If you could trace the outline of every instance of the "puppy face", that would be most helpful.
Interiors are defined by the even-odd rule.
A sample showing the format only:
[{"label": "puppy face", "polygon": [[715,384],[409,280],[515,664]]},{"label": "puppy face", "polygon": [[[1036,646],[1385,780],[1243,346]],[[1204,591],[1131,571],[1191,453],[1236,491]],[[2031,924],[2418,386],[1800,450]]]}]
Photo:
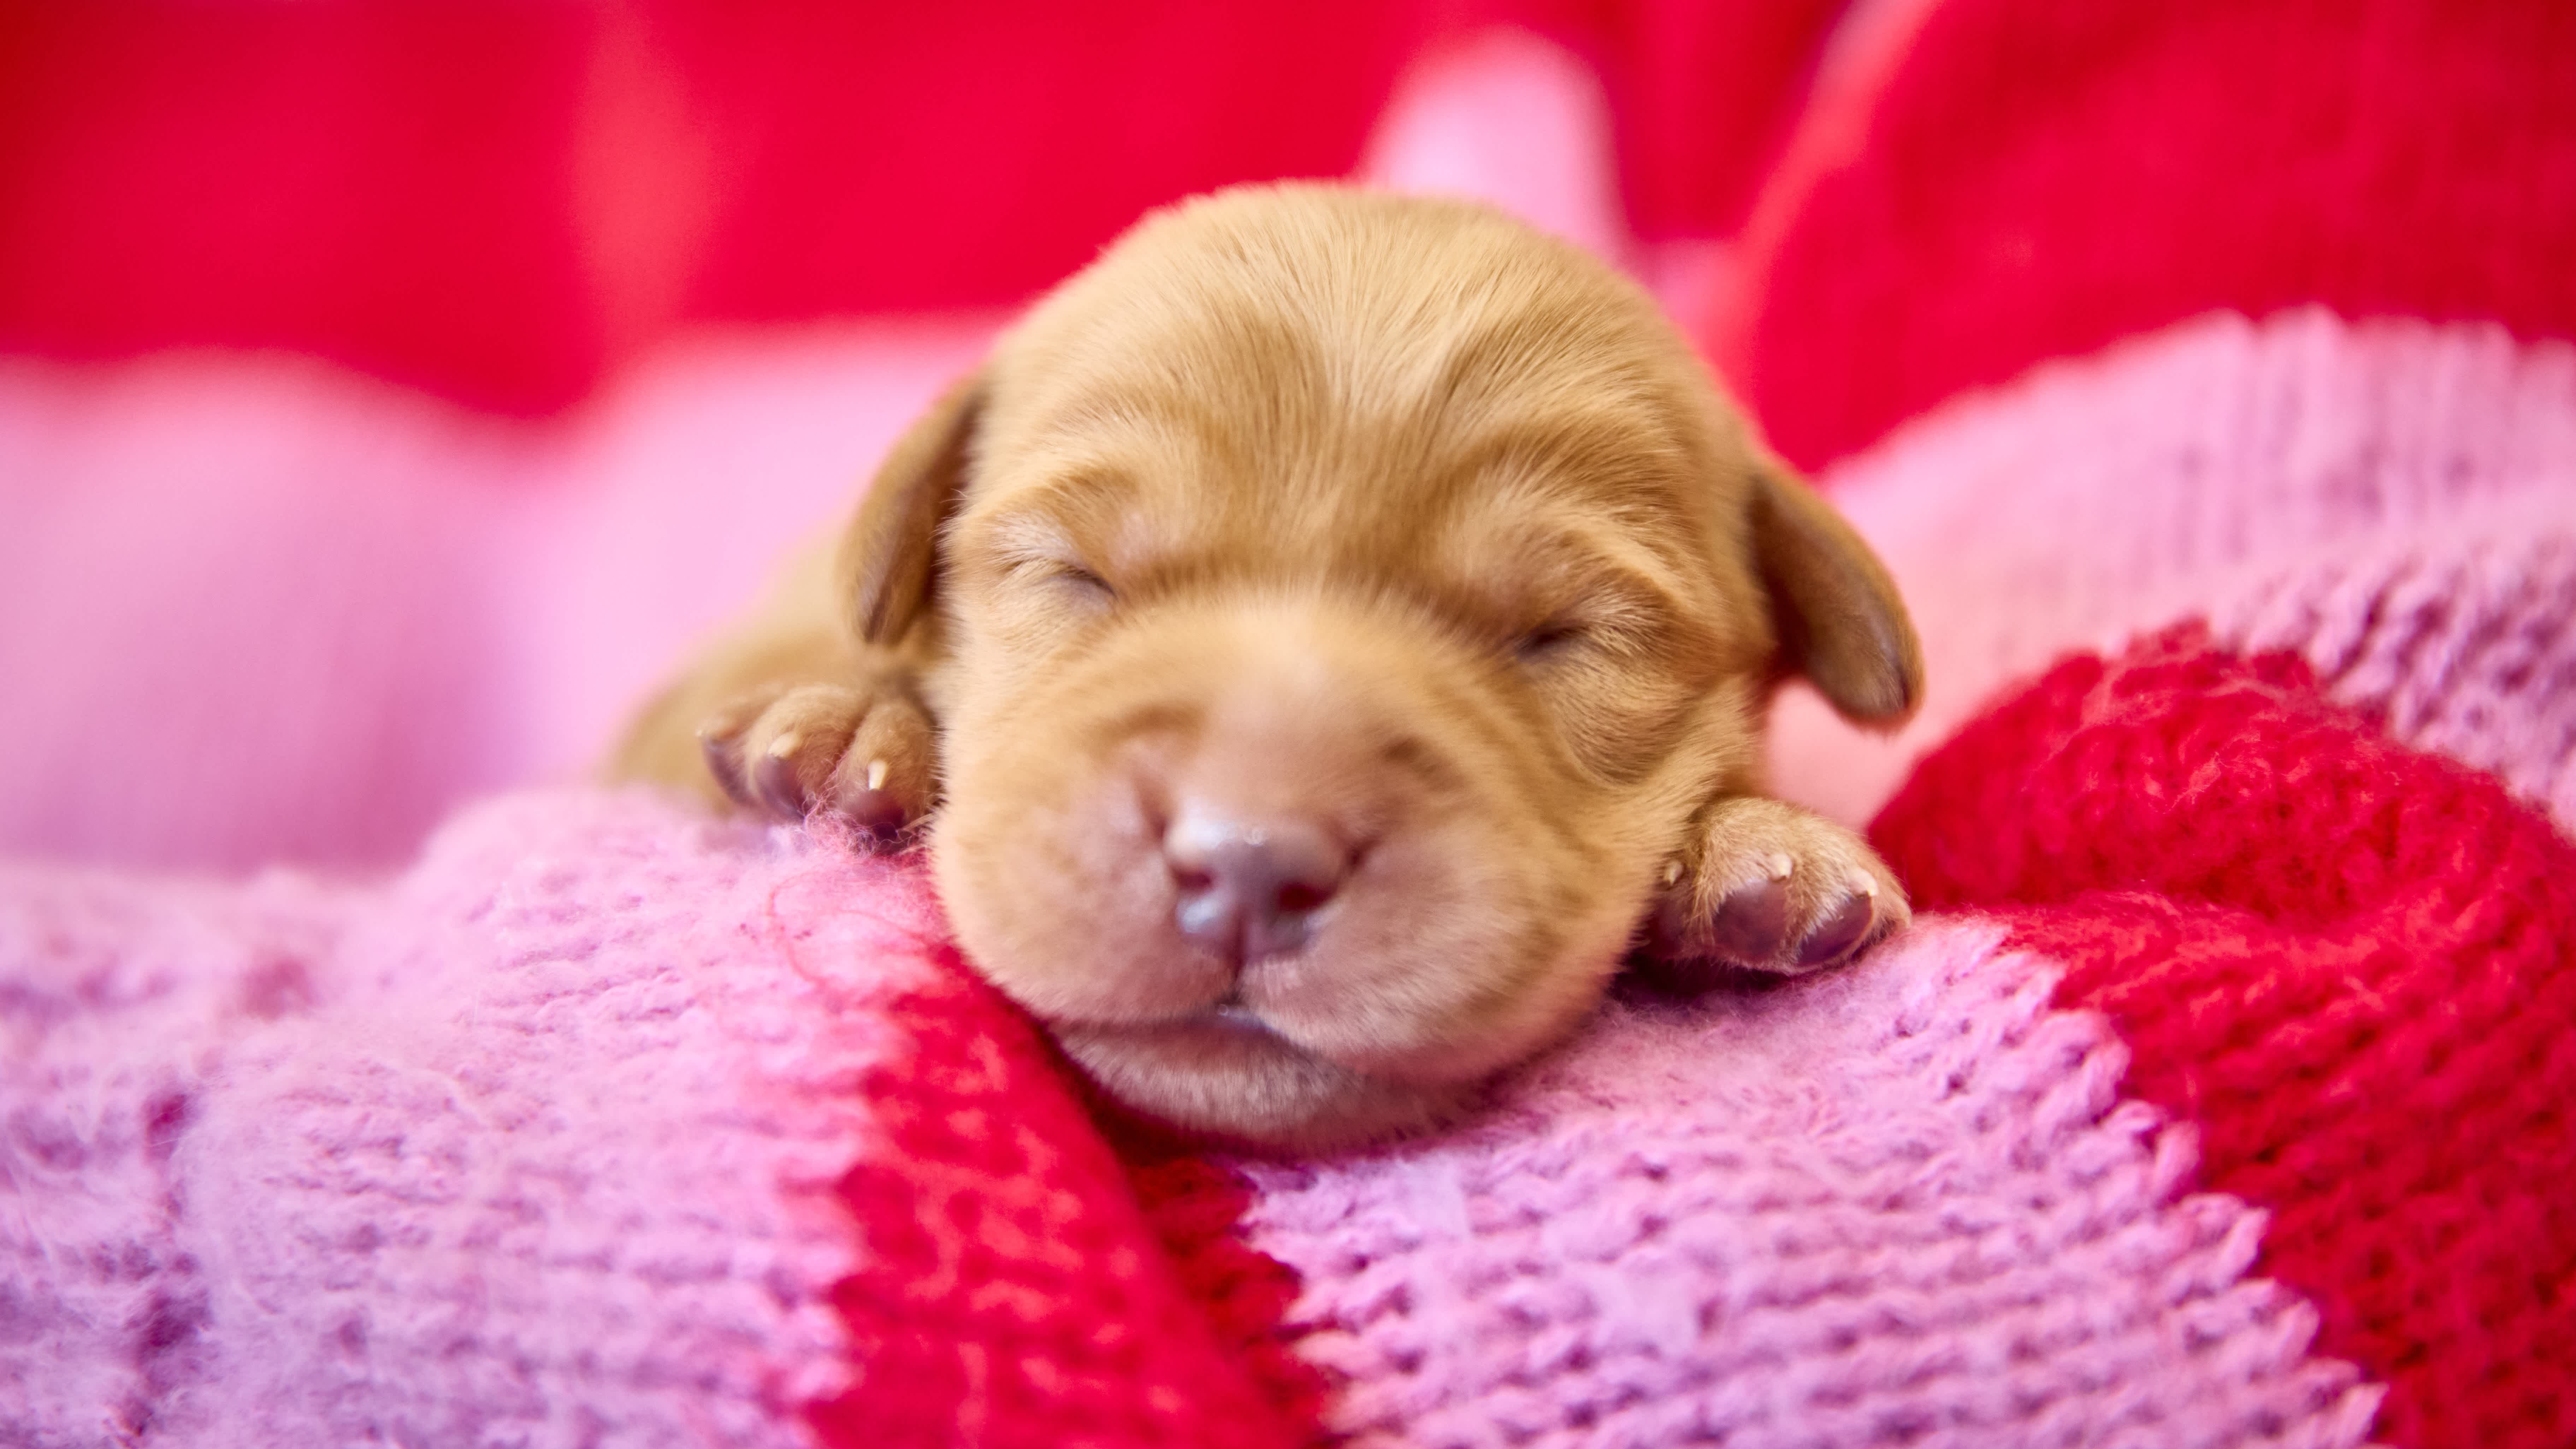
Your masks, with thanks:
[{"label": "puppy face", "polygon": [[1261,1143],[1322,1146],[1435,1121],[1478,1082],[1554,1040],[1595,1003],[1694,809],[1753,780],[1756,711],[1781,649],[1851,632],[1799,614],[1765,540],[1813,503],[1748,446],[1695,361],[1641,293],[1578,253],[1480,208],[1309,188],[1235,192],[1153,218],[1035,311],[907,443],[845,543],[844,577],[863,636],[919,643],[941,727],[945,801],[932,826],[933,869],[964,948],[1112,1094],[1180,1126]]}]

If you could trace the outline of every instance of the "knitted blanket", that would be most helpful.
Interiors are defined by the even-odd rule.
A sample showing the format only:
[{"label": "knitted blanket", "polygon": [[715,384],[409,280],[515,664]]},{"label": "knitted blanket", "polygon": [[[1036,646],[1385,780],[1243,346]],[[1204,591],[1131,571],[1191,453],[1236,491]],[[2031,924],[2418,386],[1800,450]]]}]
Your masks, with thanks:
[{"label": "knitted blanket", "polygon": [[[1919,616],[1933,679],[1923,714],[1890,740],[1852,734],[1792,690],[1774,716],[1779,788],[1869,829],[1918,901],[1919,925],[1842,973],[1676,1001],[1625,988],[1565,1047],[1509,1076],[1462,1129],[1369,1153],[1291,1162],[1200,1157],[1105,1132],[1046,1043],[955,956],[918,867],[794,830],[718,824],[642,794],[514,794],[457,814],[392,878],[211,881],[46,865],[0,865],[0,1445],[414,1445],[2004,1445],[2557,1446],[2576,1441],[2576,1125],[2576,360],[2563,249],[2576,203],[2575,90],[2533,84],[2576,50],[2543,7],[2181,3],[2119,19],[1992,0],[1856,11],[1701,323],[1711,349],[1888,560]],[[2517,185],[2427,161],[2428,116],[2482,121]],[[2230,109],[2308,79],[2323,101]]]},{"label": "knitted blanket", "polygon": [[13,1444],[787,1444],[811,1438],[799,1415],[839,1395],[845,1443],[1036,1442],[1049,1423],[1073,1442],[1287,1443],[1161,1257],[1110,1155],[1022,1025],[941,946],[919,874],[780,833],[724,829],[646,799],[572,795],[503,802],[457,819],[397,884],[353,891],[280,874],[237,889],[23,868],[0,878],[0,1008],[12,1045],[0,1072],[8,1135],[0,1232],[0,1437]]},{"label": "knitted blanket", "polygon": [[[1141,1169],[1166,1244],[1031,1034],[941,948],[916,874],[795,837],[713,829],[644,799],[544,795],[494,805],[456,821],[398,886],[350,894],[278,877],[232,893],[25,873],[8,880],[10,1207],[0,1231],[12,1286],[0,1370],[20,1443],[793,1443],[802,1405],[841,1443],[1283,1444],[1307,1388],[1247,1342],[1276,1320],[1286,1277],[1222,1233],[1243,1180],[1184,1160]],[[1910,1424],[1968,1443],[2065,1422],[2222,1436],[2300,1425],[2307,1442],[2357,1443],[2380,1391],[2308,1347],[2316,1315],[2295,1293],[2250,1274],[2263,1216],[2240,1199],[2194,1190],[2192,1133],[2118,1091],[2127,1050],[2100,1016],[2050,1009],[2065,965],[2004,947],[1994,924],[1951,921],[1830,982],[1695,1006],[1625,1003],[1462,1136],[1350,1162],[1251,1167],[1250,1242],[1302,1275],[1293,1343],[1340,1387],[1330,1417],[1365,1442],[1495,1442],[1583,1426],[1635,1443],[1728,1431],[1754,1442],[1867,1442]]]},{"label": "knitted blanket", "polygon": [[[238,886],[20,866],[0,876],[0,1167],[0,1406],[13,1443],[1294,1443],[1318,1422],[1358,1443],[2365,1443],[2552,1444],[2576,1421],[2554,1350],[2576,1317],[2568,1084],[2576,1069],[2576,848],[2550,822],[2576,699],[2576,508],[2576,357],[2478,330],[2358,330],[2317,316],[2200,326],[1979,402],[1871,457],[1846,495],[1873,528],[1998,504],[2000,480],[2066,474],[1963,466],[1982,438],[2099,438],[2137,395],[2248,367],[2277,440],[2347,430],[2363,471],[2244,468],[2223,511],[2271,519],[2270,556],[2190,622],[2066,660],[1950,726],[1879,815],[1875,836],[1927,909],[1924,925],[1846,973],[1682,1003],[1627,992],[1460,1133],[1351,1158],[1220,1163],[1111,1144],[1038,1036],[956,960],[918,871],[791,830],[717,825],[641,795],[532,794],[461,815],[398,881],[361,887],[278,873]],[[2514,379],[2430,467],[2404,410],[2347,409],[2356,383],[2479,361]],[[2012,569],[1988,599],[1924,589],[1931,639],[2032,627]],[[2380,512],[2321,509],[2297,488],[2359,476]],[[2074,567],[2099,580],[2140,534],[2113,529]],[[2099,598],[2160,600],[2175,581],[2144,566]]]},{"label": "knitted blanket", "polygon": [[[2374,332],[2298,315],[2266,328],[2206,325],[1968,409],[1879,456],[1844,494],[1875,528],[1909,517],[1924,554],[1958,557],[1931,517],[1998,506],[1997,479],[2066,479],[2062,469],[1968,467],[1979,438],[2117,435],[2106,416],[2206,429],[2164,395],[2183,376],[2288,422],[2273,438],[2341,437],[2365,468],[2193,464],[2230,487],[2109,490],[2266,522],[2264,567],[2222,560],[2206,626],[2071,660],[1946,736],[1881,817],[1877,835],[1926,907],[1954,910],[1842,976],[1689,1004],[1625,1001],[1458,1136],[1339,1163],[1144,1166],[1145,1212],[1039,1044],[946,950],[916,873],[785,832],[716,827],[634,797],[531,796],[462,817],[390,888],[333,887],[282,874],[239,888],[17,869],[0,889],[9,1142],[0,1372],[21,1440],[64,1444],[160,1434],[185,1443],[794,1442],[800,1405],[845,1442],[1049,1442],[1285,1442],[1314,1391],[1264,1346],[1288,1279],[1224,1230],[1298,1274],[1287,1340],[1333,1384],[1328,1421],[1363,1441],[1840,1442],[2360,1442],[2392,1386],[2478,1443],[2553,1442],[2572,1412],[2550,1358],[2576,1261],[2564,1099],[2576,999],[2563,963],[2576,860],[2535,808],[2559,801],[2576,649],[2569,637],[2576,358],[2475,330]],[[1988,608],[1940,588],[1897,537],[1886,541],[1940,642],[2027,620],[2029,568],[1972,560]],[[2351,404],[2398,377],[2493,369],[2472,427]],[[2219,532],[2216,521],[2101,531],[2106,554],[2146,536]],[[2389,739],[2388,725],[2501,771],[2494,779]],[[2299,491],[2323,483],[2380,501],[2341,511]],[[2135,562],[2122,599],[2176,587]]]}]

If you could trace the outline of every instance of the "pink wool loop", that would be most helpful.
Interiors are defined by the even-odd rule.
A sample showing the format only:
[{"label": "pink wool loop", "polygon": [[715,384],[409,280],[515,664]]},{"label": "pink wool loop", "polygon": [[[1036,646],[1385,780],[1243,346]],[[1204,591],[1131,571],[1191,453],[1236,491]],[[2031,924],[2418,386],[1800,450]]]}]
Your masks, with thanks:
[{"label": "pink wool loop", "polygon": [[2576,739],[2576,501],[2576,346],[2518,341],[2494,324],[2345,319],[2303,307],[2258,320],[2213,313],[1949,402],[1821,480],[1894,574],[1924,639],[1930,693],[1918,715],[1894,737],[1857,732],[1804,689],[1783,693],[1770,735],[1775,777],[1789,795],[1855,825],[1868,820],[1919,759],[2011,684],[2071,649],[2114,649],[2126,638],[2199,614],[2229,647],[2300,651],[2338,699],[2381,715],[2399,740],[2493,770],[2569,828],[2576,818],[2568,742]]}]

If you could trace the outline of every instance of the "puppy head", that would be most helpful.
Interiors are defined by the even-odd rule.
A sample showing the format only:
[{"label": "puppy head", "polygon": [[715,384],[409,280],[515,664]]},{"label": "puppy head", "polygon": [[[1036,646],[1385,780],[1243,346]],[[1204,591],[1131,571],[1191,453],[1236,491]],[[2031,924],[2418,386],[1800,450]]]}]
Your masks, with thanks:
[{"label": "puppy head", "polygon": [[1288,186],[1231,192],[1152,217],[1035,310],[899,447],[844,543],[843,580],[864,638],[936,637],[929,688],[942,717],[946,799],[932,831],[934,873],[967,953],[1116,1098],[1185,1128],[1254,1143],[1313,1147],[1386,1135],[1437,1120],[1494,1071],[1547,1045],[1594,1004],[1695,807],[1754,778],[1760,696],[1777,672],[1800,669],[1857,718],[1900,716],[1920,688],[1914,639],[1883,573],[1838,518],[1748,442],[1690,353],[1641,292],[1578,252],[1477,206]]}]

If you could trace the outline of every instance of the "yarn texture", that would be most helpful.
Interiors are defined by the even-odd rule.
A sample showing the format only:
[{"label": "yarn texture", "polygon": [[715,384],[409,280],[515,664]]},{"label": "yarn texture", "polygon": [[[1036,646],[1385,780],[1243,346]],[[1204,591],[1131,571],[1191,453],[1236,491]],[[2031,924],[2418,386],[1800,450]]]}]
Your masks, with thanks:
[{"label": "yarn texture", "polygon": [[1720,1433],[1742,1443],[2364,1442],[2381,1389],[2351,1364],[2313,1351],[2318,1309],[2257,1271],[2264,1215],[2242,1198],[2195,1189],[2193,1126],[2120,1094],[2130,1052],[2102,1016],[2051,1007],[2061,968],[1974,921],[1927,928],[1850,972],[1692,1003],[1620,1001],[1566,1051],[1519,1074],[1468,1131],[1371,1154],[1295,1164],[1117,1157],[1040,1036],[958,963],[912,864],[867,860],[795,831],[721,827],[643,796],[560,794],[506,800],[460,817],[393,886],[351,891],[282,875],[234,888],[21,871],[2,890],[10,1061],[10,1333],[0,1367],[9,1432],[35,1444],[163,1434],[192,1443],[1291,1444],[1316,1422],[1364,1443],[1648,1443]]},{"label": "yarn texture", "polygon": [[51,1446],[154,1442],[210,1446],[933,1443],[1286,1445],[1296,1440],[1186,1295],[1103,1143],[1026,1025],[956,960],[917,872],[791,832],[721,826],[642,796],[567,794],[502,801],[459,817],[391,887],[336,889],[283,873],[234,888],[20,867],[0,876],[0,1204],[0,1442]]},{"label": "yarn texture", "polygon": [[2315,1296],[2326,1317],[2322,1345],[2390,1376],[2385,1432],[2393,1443],[2544,1446],[2576,1438],[2576,1396],[2555,1347],[2576,1331],[2576,1210],[2558,1173],[2576,1144],[2566,1103],[2576,1088],[2575,849],[2488,777],[2390,745],[2369,723],[2323,701],[2295,656],[2228,657],[2181,629],[2113,661],[2077,657],[1992,711],[1930,759],[1880,818],[1875,836],[1927,907],[2005,907],[2014,940],[2068,966],[2059,1001],[2104,1011],[2136,1053],[2131,1089],[2204,1125],[2205,1181],[2271,1209],[2266,1268]]}]

